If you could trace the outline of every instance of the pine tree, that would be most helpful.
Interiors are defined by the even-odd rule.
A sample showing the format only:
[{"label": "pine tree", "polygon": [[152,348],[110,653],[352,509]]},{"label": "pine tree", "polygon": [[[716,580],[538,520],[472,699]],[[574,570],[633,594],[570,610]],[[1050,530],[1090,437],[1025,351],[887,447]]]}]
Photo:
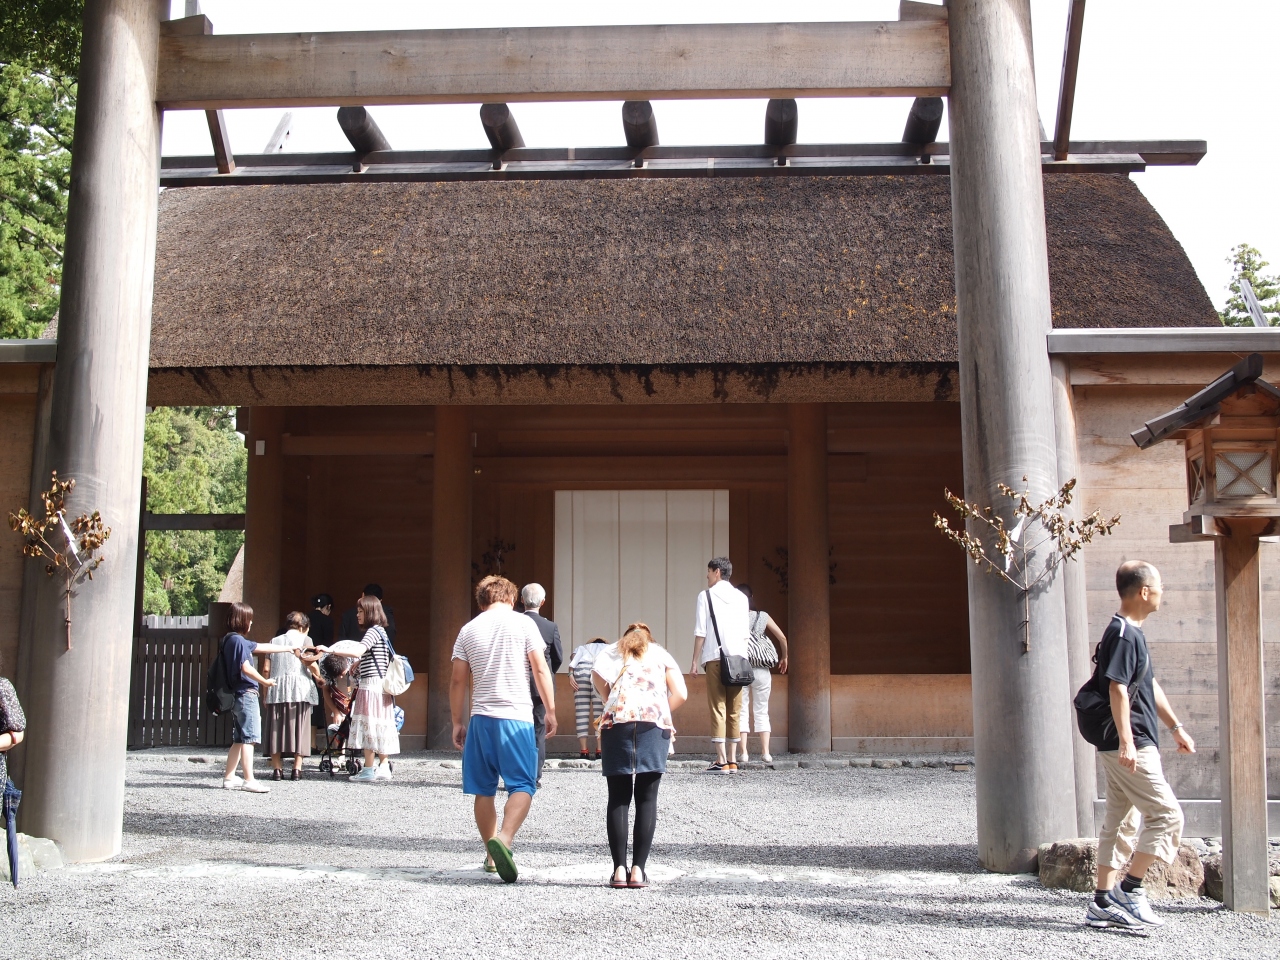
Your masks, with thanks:
[{"label": "pine tree", "polygon": [[1240,244],[1233,249],[1228,261],[1233,267],[1232,279],[1228,288],[1231,294],[1221,315],[1224,326],[1253,326],[1253,321],[1241,291],[1240,280],[1244,279],[1249,282],[1270,326],[1280,326],[1280,276],[1262,273],[1270,264],[1261,258],[1260,251],[1247,244]]}]

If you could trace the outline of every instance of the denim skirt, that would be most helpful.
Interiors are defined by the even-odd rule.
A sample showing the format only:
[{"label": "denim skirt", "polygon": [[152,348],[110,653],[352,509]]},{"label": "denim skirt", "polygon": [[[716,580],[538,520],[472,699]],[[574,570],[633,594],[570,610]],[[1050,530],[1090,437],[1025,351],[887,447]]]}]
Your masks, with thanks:
[{"label": "denim skirt", "polygon": [[631,722],[612,726],[601,730],[602,775],[606,776],[629,775],[644,773],[665,773],[672,732],[651,722]]}]

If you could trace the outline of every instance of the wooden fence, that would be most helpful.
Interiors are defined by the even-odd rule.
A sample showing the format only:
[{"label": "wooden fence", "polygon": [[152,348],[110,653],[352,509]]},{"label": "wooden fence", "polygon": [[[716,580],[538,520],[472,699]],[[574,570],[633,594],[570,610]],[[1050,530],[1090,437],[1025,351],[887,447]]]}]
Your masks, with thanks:
[{"label": "wooden fence", "polygon": [[215,633],[208,628],[208,617],[165,618],[145,617],[135,640],[130,695],[129,749],[136,749],[160,746],[225,746],[231,742],[231,715],[209,716],[203,704],[207,672],[217,651],[222,630]]}]

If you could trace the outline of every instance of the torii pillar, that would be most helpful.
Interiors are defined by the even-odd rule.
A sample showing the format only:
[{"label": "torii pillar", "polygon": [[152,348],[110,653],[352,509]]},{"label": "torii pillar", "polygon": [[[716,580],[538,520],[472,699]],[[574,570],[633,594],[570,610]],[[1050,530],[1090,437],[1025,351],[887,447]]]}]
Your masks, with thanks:
[{"label": "torii pillar", "polygon": [[[1046,338],[1052,323],[1029,0],[950,0],[949,9],[952,82],[948,99],[965,496],[985,504],[1000,504],[997,482],[1018,485],[1026,475],[1033,499],[1048,498],[1058,487],[1052,376]],[[1076,835],[1065,595],[1060,576],[1030,599],[1031,649],[1022,652],[1022,607],[1009,585],[968,565],[979,856],[986,868],[1007,873],[1031,870],[1040,843]]]},{"label": "torii pillar", "polygon": [[78,587],[72,603],[72,650],[65,649],[61,577],[42,578],[23,603],[33,605],[32,628],[21,637],[19,691],[28,718],[21,817],[23,831],[57,840],[72,861],[101,860],[121,851],[142,452],[157,214],[161,118],[155,102],[159,28],[168,0],[87,0],[85,13],[59,322],[58,348],[44,476],[51,469],[78,482],[67,504],[72,515],[98,509],[113,532],[103,551],[106,561],[91,582]]}]

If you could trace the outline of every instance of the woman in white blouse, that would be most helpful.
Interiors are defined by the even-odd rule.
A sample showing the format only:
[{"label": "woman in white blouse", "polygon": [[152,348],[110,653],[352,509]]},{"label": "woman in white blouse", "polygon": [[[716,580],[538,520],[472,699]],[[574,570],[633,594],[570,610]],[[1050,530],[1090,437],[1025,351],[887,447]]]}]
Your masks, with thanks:
[{"label": "woman in white blouse", "polygon": [[[607,829],[614,870],[609,886],[637,888],[649,886],[645,868],[656,827],[658,786],[666,765],[674,727],[671,713],[687,700],[687,690],[681,670],[668,652],[655,641],[647,625],[633,622],[618,642],[604,648],[594,660],[592,682],[604,701],[600,724],[602,771],[608,786]],[[631,870],[626,867],[628,814],[633,797],[636,807]]]},{"label": "woman in white blouse", "polygon": [[[290,652],[270,654],[264,675],[277,681],[265,690],[265,750],[269,755],[273,770],[272,780],[283,780],[282,755],[293,754],[292,781],[301,779],[303,758],[310,755],[312,742],[312,708],[319,700],[313,677],[318,679],[319,673],[314,663],[304,664],[295,654]],[[303,650],[311,645],[308,636],[310,619],[302,612],[291,612],[287,619],[288,632],[271,640],[271,645]]]}]

